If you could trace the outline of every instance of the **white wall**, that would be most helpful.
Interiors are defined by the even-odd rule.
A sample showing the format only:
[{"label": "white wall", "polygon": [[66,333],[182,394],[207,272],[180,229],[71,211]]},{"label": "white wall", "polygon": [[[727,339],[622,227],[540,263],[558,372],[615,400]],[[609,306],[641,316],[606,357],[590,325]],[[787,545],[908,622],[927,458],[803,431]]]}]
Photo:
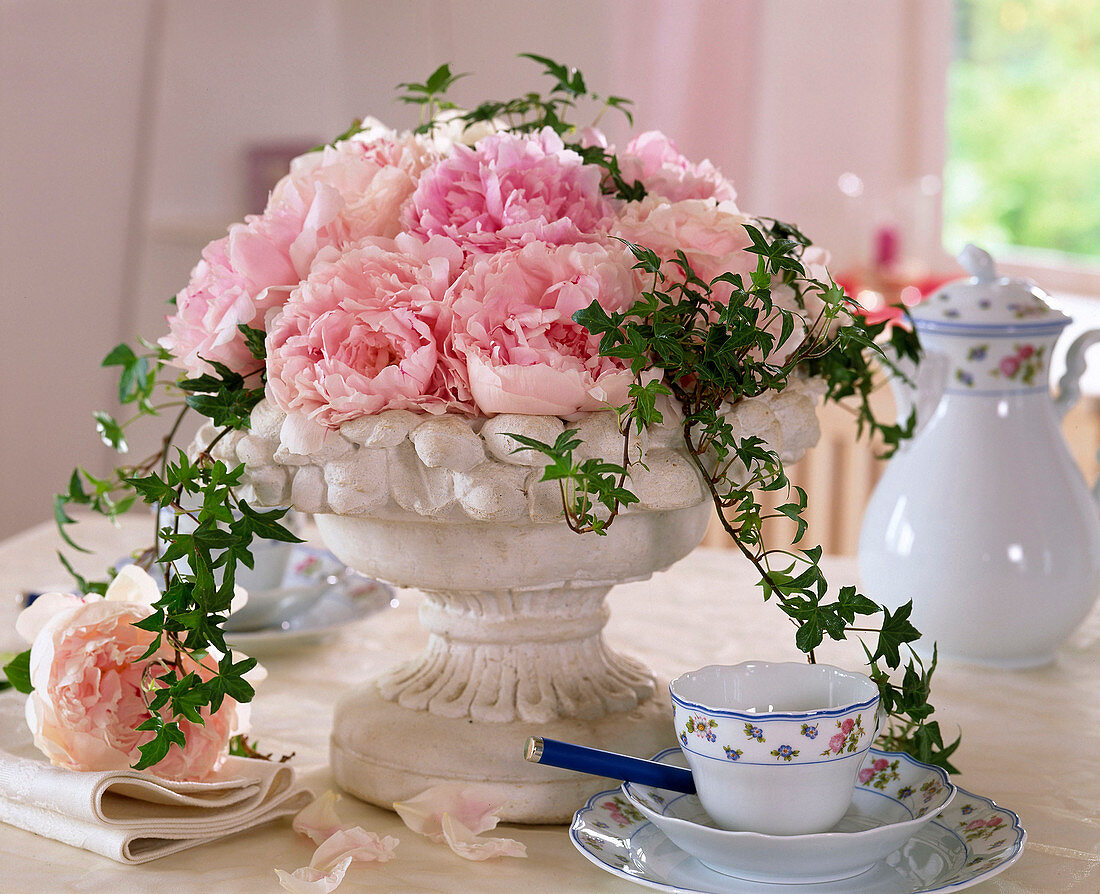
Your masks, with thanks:
[{"label": "white wall", "polygon": [[[183,286],[202,246],[244,214],[244,152],[253,142],[335,136],[355,117],[370,113],[399,128],[414,123],[414,110],[391,102],[397,82],[422,79],[443,60],[475,74],[455,87],[459,101],[511,94],[539,84],[536,68],[515,53],[532,50],[579,66],[593,88],[634,98],[637,129],[664,128],[692,158],[711,157],[736,182],[745,209],[795,221],[844,260],[861,252],[874,219],[907,183],[942,164],[942,87],[949,20],[948,0],[604,0],[371,0],[0,0],[0,307],[5,349],[0,355],[0,537],[50,516],[50,494],[64,487],[73,464],[103,471],[112,457],[97,444],[90,413],[112,407],[113,374],[98,369],[99,360],[118,341],[162,335],[166,300]],[[836,189],[837,176],[850,169],[865,178],[868,198],[856,207]]]}]

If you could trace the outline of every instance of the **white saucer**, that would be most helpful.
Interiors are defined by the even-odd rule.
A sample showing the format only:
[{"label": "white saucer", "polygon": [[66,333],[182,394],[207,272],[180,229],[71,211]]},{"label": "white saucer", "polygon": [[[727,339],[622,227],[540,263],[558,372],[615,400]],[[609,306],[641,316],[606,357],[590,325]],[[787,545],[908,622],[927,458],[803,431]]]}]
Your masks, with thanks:
[{"label": "white saucer", "polygon": [[584,857],[609,873],[651,889],[686,894],[919,894],[957,892],[982,882],[1010,866],[1020,855],[1027,837],[1017,816],[987,799],[959,788],[953,801],[930,822],[916,831],[903,845],[857,876],[835,881],[808,881],[796,884],[749,881],[715,872],[682,850],[642,814],[618,788],[594,795],[575,815],[570,831],[571,840]]},{"label": "white saucer", "polygon": [[[861,874],[898,849],[949,804],[957,791],[944,770],[920,762],[906,754],[871,749],[864,758],[850,807],[837,825],[823,833],[785,836],[719,829],[695,795],[681,795],[651,786],[625,782],[622,789],[632,804],[676,845],[713,870],[745,880],[792,884],[838,880]],[[680,748],[672,748],[658,754],[654,760],[678,766],[688,765]]]},{"label": "white saucer", "polygon": [[385,584],[351,573],[329,552],[311,547],[297,545],[291,559],[283,586],[299,586],[326,576],[334,581],[313,605],[299,614],[294,615],[273,626],[245,631],[226,630],[226,641],[250,655],[314,644],[335,633],[344,626],[397,605],[393,589]]}]

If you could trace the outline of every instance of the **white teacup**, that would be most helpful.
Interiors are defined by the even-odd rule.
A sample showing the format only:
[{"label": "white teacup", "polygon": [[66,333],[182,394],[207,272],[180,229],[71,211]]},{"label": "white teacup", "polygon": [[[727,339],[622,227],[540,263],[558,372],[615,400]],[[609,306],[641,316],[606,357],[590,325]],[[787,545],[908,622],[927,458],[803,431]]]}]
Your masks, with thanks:
[{"label": "white teacup", "polygon": [[851,801],[858,772],[877,732],[878,688],[867,676],[825,664],[751,662],[730,666],[709,666],[684,674],[670,684],[677,735],[688,762],[704,809],[722,828],[778,835],[812,834],[829,830],[843,817]]}]

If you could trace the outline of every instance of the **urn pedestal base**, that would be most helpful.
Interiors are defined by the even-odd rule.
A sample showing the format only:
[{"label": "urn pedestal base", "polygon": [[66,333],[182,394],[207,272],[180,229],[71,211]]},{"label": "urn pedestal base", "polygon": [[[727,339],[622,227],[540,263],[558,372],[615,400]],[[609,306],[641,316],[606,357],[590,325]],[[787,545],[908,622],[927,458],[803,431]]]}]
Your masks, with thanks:
[{"label": "urn pedestal base", "polygon": [[467,782],[483,797],[501,805],[500,818],[515,823],[566,823],[589,795],[609,786],[607,780],[525,762],[522,754],[528,736],[543,736],[646,757],[675,743],[667,686],[637,661],[608,647],[602,634],[609,612],[604,598],[615,583],[644,578],[682,557],[700,541],[709,519],[710,506],[702,502],[683,509],[626,514],[603,537],[575,535],[562,523],[439,523],[408,516],[376,519],[321,515],[315,519],[327,545],[350,566],[399,586],[416,586],[425,593],[418,615],[429,636],[424,651],[344,696],[336,705],[330,757],[337,783],[346,791],[385,808],[443,782]]},{"label": "urn pedestal base", "polygon": [[384,698],[375,680],[344,695],[337,704],[331,743],[331,764],[338,786],[359,798],[385,808],[442,782],[468,782],[486,797],[501,804],[501,821],[520,823],[569,823],[574,813],[593,793],[613,787],[619,782],[526,762],[522,754],[528,736],[542,736],[645,757],[676,744],[666,681],[658,680],[656,694],[628,711],[616,712],[591,719],[561,718],[545,722],[482,723],[466,718],[443,718],[425,711],[412,710]]}]

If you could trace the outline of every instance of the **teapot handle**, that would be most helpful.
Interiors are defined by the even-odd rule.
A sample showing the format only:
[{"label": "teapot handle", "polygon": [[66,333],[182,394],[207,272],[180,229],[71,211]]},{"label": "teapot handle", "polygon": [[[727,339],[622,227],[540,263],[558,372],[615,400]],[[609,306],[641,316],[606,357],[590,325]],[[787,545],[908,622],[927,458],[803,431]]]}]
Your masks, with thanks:
[{"label": "teapot handle", "polygon": [[1084,332],[1073,341],[1067,351],[1065,362],[1066,370],[1058,383],[1059,395],[1055,402],[1060,418],[1063,418],[1076,403],[1080,396],[1080,379],[1086,368],[1085,353],[1091,346],[1100,342],[1100,328]]},{"label": "teapot handle", "polygon": [[[1073,341],[1067,351],[1066,358],[1066,370],[1058,383],[1059,395],[1055,402],[1056,408],[1060,418],[1064,418],[1066,414],[1076,403],[1080,396],[1080,379],[1086,369],[1085,354],[1088,349],[1095,344],[1100,344],[1100,328],[1084,332]],[[1093,496],[1096,503],[1100,506],[1100,479],[1093,486]]]}]

